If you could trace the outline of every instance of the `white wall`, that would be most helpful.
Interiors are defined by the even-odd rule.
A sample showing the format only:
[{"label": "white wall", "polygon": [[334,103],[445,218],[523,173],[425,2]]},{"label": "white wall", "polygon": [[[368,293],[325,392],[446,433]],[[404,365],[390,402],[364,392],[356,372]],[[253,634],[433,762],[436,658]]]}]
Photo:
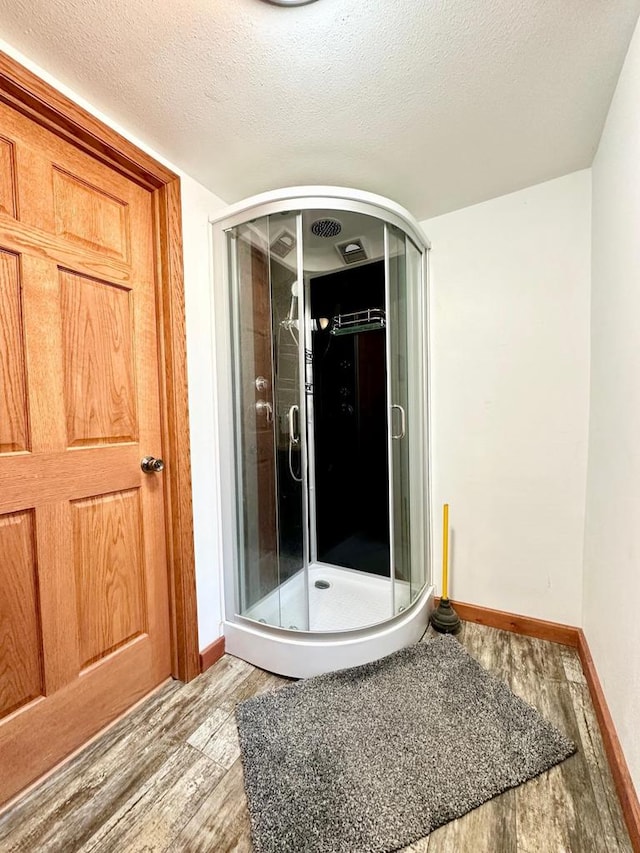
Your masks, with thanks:
[{"label": "white wall", "polygon": [[214,421],[214,389],[212,353],[213,334],[210,289],[209,216],[225,206],[223,201],[136,138],[135,132],[120,126],[7,43],[0,40],[0,49],[157,159],[181,176],[184,250],[189,398],[194,506],[194,517],[199,635],[200,649],[204,648],[221,634],[220,557],[218,506],[219,497],[215,488]]},{"label": "white wall", "polygon": [[593,166],[592,299],[591,342],[592,355],[590,425],[584,589],[584,628],[636,788],[640,793],[640,621],[637,616],[640,605],[640,108],[640,27],[631,42]]},{"label": "white wall", "polygon": [[181,174],[182,194],[188,372],[194,525],[199,642],[201,650],[221,635],[222,606],[221,591],[222,542],[219,521],[220,511],[218,481],[216,389],[214,380],[215,372],[211,270],[209,245],[210,235],[209,216],[224,206],[222,201],[188,176]]},{"label": "white wall", "polygon": [[582,573],[588,413],[590,244],[590,171],[586,170],[421,223],[432,242],[431,285],[433,490],[436,581],[440,578],[442,502],[450,502],[451,546],[451,598],[480,605],[578,626],[581,620]]}]

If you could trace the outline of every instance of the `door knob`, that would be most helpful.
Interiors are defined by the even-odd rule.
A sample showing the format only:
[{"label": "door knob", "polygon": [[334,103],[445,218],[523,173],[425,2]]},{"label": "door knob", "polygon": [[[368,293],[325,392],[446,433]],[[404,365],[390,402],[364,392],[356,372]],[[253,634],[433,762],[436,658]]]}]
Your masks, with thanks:
[{"label": "door knob", "polygon": [[151,456],[146,456],[141,461],[141,468],[143,472],[149,474],[162,472],[165,466],[164,462],[162,459]]}]

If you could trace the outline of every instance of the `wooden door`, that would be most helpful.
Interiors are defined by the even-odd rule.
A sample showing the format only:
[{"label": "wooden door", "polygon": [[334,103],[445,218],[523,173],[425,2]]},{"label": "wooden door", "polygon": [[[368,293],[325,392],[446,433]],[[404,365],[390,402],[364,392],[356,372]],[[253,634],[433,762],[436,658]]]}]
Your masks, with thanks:
[{"label": "wooden door", "polygon": [[142,474],[140,457],[162,454],[151,194],[7,106],[0,104],[0,803],[6,801],[171,674],[171,663],[162,474]]}]

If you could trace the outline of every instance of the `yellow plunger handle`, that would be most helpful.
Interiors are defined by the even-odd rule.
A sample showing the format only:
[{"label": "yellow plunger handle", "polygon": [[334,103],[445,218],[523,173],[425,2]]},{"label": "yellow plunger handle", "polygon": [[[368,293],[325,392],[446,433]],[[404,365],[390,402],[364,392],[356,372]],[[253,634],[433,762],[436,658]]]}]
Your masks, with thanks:
[{"label": "yellow plunger handle", "polygon": [[449,505],[444,503],[443,508],[443,573],[442,598],[448,599],[448,566],[449,524],[448,518],[449,514]]}]

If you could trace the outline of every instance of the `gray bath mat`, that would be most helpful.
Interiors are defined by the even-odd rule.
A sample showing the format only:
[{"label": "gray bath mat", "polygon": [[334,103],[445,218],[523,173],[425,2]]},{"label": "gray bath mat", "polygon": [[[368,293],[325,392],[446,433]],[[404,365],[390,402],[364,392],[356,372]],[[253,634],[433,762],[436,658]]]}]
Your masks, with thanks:
[{"label": "gray bath mat", "polygon": [[487,672],[449,635],[401,651],[373,663],[295,683],[242,702],[236,710],[254,848],[259,853],[384,853],[405,847],[502,792],[536,776],[575,752],[575,746],[503,683]]}]

